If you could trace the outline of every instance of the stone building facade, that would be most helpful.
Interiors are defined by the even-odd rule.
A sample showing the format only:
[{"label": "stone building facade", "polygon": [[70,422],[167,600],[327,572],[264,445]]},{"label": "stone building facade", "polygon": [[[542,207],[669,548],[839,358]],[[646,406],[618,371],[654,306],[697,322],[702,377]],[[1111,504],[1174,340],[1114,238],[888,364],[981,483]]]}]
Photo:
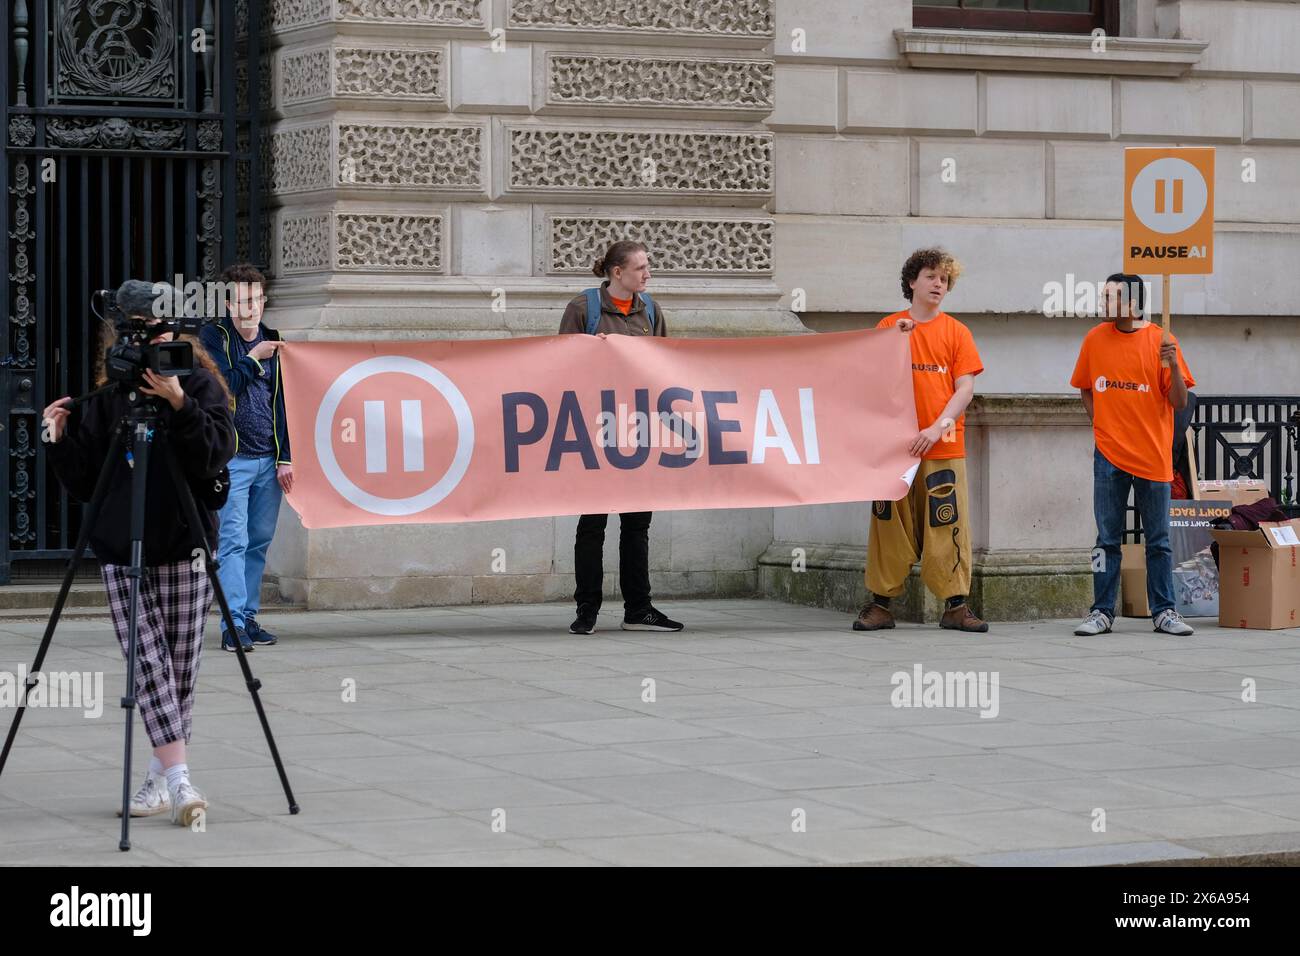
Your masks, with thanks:
[{"label": "stone building facade", "polygon": [[[941,242],[968,266],[946,307],[970,325],[985,359],[968,435],[977,557],[975,604],[992,618],[1074,613],[1086,606],[1091,525],[1088,424],[1067,382],[1088,319],[1044,316],[1044,284],[1099,279],[1118,268],[1123,148],[1135,144],[1211,144],[1218,147],[1216,273],[1175,282],[1174,322],[1203,393],[1296,393],[1299,326],[1290,277],[1300,244],[1300,72],[1287,39],[1300,36],[1300,3],[1257,0],[1120,0],[1119,36],[1097,38],[913,27],[913,0],[591,0],[272,0],[265,25],[268,130],[261,169],[272,206],[266,220],[273,280],[269,318],[292,337],[315,340],[551,334],[566,300],[594,281],[588,265],[608,240],[635,235],[652,247],[653,289],[676,335],[773,335],[869,326],[902,306],[897,270],[912,248]],[[322,608],[562,599],[571,595],[574,517],[470,524],[305,531],[286,508],[270,567],[286,597]],[[657,514],[651,528],[652,579],[659,596],[765,593],[848,608],[861,598],[869,504]],[[606,567],[617,567],[612,533]]]}]

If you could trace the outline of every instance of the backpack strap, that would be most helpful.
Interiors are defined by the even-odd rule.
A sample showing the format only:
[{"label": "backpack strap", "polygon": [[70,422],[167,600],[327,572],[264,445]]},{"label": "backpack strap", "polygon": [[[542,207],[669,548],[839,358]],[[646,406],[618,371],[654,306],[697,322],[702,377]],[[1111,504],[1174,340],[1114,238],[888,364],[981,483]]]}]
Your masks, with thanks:
[{"label": "backpack strap", "polygon": [[586,320],[585,333],[591,335],[596,334],[600,318],[601,310],[599,288],[587,288],[583,293],[586,300]]},{"label": "backpack strap", "polygon": [[[596,334],[599,323],[601,311],[600,288],[587,288],[584,292],[586,303],[586,334]],[[642,292],[640,296],[645,305],[651,335],[655,334],[656,310],[655,303],[648,293]]]},{"label": "backpack strap", "polygon": [[646,312],[651,335],[655,335],[656,310],[655,303],[648,293],[643,292],[639,294],[646,307]]}]

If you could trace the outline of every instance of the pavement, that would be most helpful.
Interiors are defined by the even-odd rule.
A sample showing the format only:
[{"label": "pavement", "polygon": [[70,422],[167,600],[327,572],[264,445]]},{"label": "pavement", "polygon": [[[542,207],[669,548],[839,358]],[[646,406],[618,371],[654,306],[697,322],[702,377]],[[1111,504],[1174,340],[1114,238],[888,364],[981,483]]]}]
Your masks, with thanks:
[{"label": "pavement", "polygon": [[[234,655],[220,652],[211,627],[200,676],[189,765],[211,805],[197,832],[156,817],[134,821],[130,854],[117,850],[121,774],[123,663],[106,618],[76,618],[61,625],[45,670],[103,673],[105,706],[97,719],[71,708],[29,708],[0,786],[0,863],[96,865],[786,865],[907,863],[929,865],[1091,865],[1173,861],[1209,864],[1245,856],[1300,854],[1300,629],[1247,632],[1196,619],[1193,638],[1158,637],[1147,620],[1121,619],[1110,636],[1073,638],[1073,621],[997,624],[984,636],[901,623],[893,632],[853,633],[849,615],[761,600],[663,601],[660,608],[689,626],[680,634],[623,632],[620,609],[608,605],[593,636],[568,635],[572,609],[560,604],[262,614],[281,642],[248,657],[302,813],[291,816]],[[44,622],[0,619],[0,675],[30,665]],[[944,679],[962,673],[983,681],[984,699],[957,694],[969,685]],[[920,666],[916,703],[945,706],[897,706]],[[138,729],[134,777],[141,777],[149,750]]]}]

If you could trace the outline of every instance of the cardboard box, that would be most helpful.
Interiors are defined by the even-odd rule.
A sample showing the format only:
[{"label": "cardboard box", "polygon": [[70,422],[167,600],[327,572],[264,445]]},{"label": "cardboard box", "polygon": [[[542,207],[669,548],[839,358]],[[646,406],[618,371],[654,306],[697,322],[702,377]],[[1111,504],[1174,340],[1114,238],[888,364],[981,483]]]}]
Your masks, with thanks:
[{"label": "cardboard box", "polygon": [[1256,531],[1212,530],[1212,536],[1219,546],[1220,570],[1219,626],[1258,629],[1280,629],[1300,626],[1300,518],[1283,522],[1266,522]]},{"label": "cardboard box", "polygon": [[1245,504],[1251,504],[1271,494],[1263,479],[1246,478],[1226,480],[1202,480],[1196,483],[1198,499],[1222,499],[1230,501],[1233,507]]},{"label": "cardboard box", "polygon": [[1145,543],[1129,544],[1121,544],[1122,555],[1120,581],[1120,614],[1125,617],[1150,617],[1146,586]]}]

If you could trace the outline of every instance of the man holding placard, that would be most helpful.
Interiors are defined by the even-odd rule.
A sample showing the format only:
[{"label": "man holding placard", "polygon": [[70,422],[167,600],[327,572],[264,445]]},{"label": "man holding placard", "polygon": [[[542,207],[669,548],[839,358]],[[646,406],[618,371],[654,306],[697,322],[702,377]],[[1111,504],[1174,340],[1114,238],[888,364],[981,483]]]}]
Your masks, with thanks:
[{"label": "man holding placard", "polygon": [[1098,532],[1093,557],[1094,600],[1089,615],[1073,632],[1079,636],[1094,636],[1112,631],[1120,574],[1121,546],[1130,487],[1140,515],[1146,546],[1148,600],[1155,631],[1182,637],[1194,633],[1175,608],[1169,526],[1169,511],[1174,411],[1187,405],[1187,389],[1195,384],[1173,336],[1143,319],[1144,297],[1142,280],[1136,275],[1116,274],[1107,278],[1102,297],[1105,321],[1093,328],[1084,339],[1070,384],[1077,388],[1094,427],[1094,511]]}]

